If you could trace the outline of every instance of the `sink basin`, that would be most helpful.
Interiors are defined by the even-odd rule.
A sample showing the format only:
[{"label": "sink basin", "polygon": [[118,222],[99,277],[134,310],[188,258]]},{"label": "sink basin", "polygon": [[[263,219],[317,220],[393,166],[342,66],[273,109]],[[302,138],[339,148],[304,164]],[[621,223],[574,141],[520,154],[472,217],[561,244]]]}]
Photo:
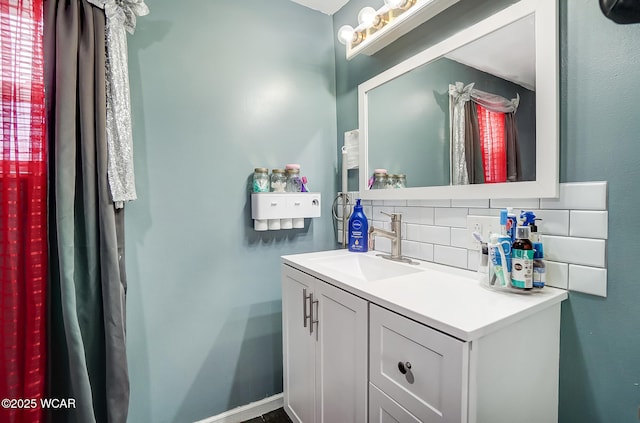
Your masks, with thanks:
[{"label": "sink basin", "polygon": [[421,269],[411,265],[403,264],[368,255],[354,253],[347,255],[343,255],[332,257],[324,257],[316,260],[318,265],[336,272],[342,273],[355,278],[366,281],[373,281],[406,275],[422,271]]}]

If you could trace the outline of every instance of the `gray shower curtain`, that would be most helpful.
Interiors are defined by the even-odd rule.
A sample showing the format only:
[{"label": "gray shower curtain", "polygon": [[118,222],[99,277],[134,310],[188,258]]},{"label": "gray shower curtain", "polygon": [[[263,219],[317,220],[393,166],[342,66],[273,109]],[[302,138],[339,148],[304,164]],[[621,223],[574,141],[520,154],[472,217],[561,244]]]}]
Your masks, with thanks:
[{"label": "gray shower curtain", "polygon": [[76,408],[52,410],[50,417],[53,422],[127,422],[129,387],[125,343],[125,308],[126,280],[124,268],[123,209],[116,210],[110,197],[107,178],[105,71],[105,12],[84,0],[46,0],[44,13],[45,73],[49,154],[49,169],[50,329],[49,398],[75,398]]}]

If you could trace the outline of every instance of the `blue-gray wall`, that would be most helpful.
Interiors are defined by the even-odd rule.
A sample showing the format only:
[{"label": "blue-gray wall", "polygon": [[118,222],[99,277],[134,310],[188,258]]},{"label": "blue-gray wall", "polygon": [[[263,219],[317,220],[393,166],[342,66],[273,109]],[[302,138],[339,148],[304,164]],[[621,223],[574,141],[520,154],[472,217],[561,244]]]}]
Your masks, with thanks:
[{"label": "blue-gray wall", "polygon": [[[640,285],[634,265],[637,261],[639,225],[637,215],[640,205],[640,167],[637,162],[640,155],[640,24],[624,26],[616,25],[601,14],[597,0],[560,0],[561,91],[560,96],[561,147],[560,182],[608,180],[609,236],[607,251],[608,271],[608,298],[604,299],[575,293],[563,304],[561,334],[560,396],[559,414],[561,423],[637,423],[640,400]],[[484,2],[464,0],[371,57],[359,56],[348,62],[344,59],[344,47],[336,43],[336,71],[338,134],[357,127],[357,86],[373,76],[437,42],[461,28],[512,2],[499,0]],[[366,5],[379,6],[368,0],[351,0],[334,18],[334,28],[353,23],[358,11]],[[357,189],[357,181],[350,179],[350,189]]]},{"label": "blue-gray wall", "polygon": [[[338,185],[336,158],[343,132],[357,127],[357,85],[514,0],[465,0],[373,56],[359,56],[347,63],[342,45],[334,46],[334,28],[353,21],[363,5],[380,6],[364,0],[353,0],[332,18],[283,0],[219,2],[157,0],[149,3],[153,14],[140,19],[137,32],[129,41],[138,200],[127,206],[128,348],[132,392],[129,422],[179,422],[196,420],[278,393],[282,387],[279,255],[334,248],[329,206]],[[603,299],[573,293],[563,307],[561,346],[560,416],[562,423],[635,422],[640,401],[640,306],[640,285],[634,271],[638,208],[640,109],[639,103],[640,25],[618,26],[601,16],[597,0],[561,0],[561,181],[609,180],[609,298]],[[262,234],[252,231],[246,182],[254,166],[278,167],[288,162],[300,162],[313,190],[323,192],[323,217],[307,223],[306,229]]]},{"label": "blue-gray wall", "polygon": [[562,319],[560,393],[560,419],[561,423],[582,422],[624,423],[638,422],[640,400],[640,285],[635,266],[639,249],[637,237],[640,227],[635,211],[640,209],[640,169],[638,165],[640,154],[640,104],[637,99],[640,89],[640,24],[625,26],[617,25],[600,14],[597,0],[572,0],[561,2],[561,153],[560,176],[562,182],[608,180],[609,234],[607,252],[608,274],[608,299],[603,299],[572,293],[570,301],[563,306]]},{"label": "blue-gray wall", "polygon": [[[254,1],[157,0],[149,2],[151,15],[139,19],[136,34],[128,39],[134,127],[136,176],[139,200],[127,205],[128,349],[131,385],[130,422],[191,422],[282,392],[280,255],[334,248],[330,211],[336,176],[336,128],[333,32],[331,18],[286,0]],[[322,192],[322,218],[307,219],[305,229],[260,233],[253,231],[246,183],[255,166],[282,167],[287,163],[300,163],[312,191]]]}]

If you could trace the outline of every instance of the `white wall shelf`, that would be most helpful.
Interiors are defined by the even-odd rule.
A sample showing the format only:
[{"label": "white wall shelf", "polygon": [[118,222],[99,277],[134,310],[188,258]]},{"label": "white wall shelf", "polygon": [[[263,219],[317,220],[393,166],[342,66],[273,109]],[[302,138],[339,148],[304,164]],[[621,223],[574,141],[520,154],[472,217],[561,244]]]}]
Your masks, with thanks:
[{"label": "white wall shelf", "polygon": [[254,220],[254,230],[259,231],[304,228],[304,218],[321,217],[321,194],[309,192],[301,193],[276,193],[271,192],[267,193],[251,193],[252,217]]}]

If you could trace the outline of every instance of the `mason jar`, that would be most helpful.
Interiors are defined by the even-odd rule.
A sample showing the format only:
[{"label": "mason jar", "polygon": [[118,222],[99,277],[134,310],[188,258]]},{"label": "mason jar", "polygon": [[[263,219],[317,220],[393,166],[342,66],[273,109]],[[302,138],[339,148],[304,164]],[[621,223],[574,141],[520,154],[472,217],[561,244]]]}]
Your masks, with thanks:
[{"label": "mason jar", "polygon": [[387,188],[389,189],[393,189],[397,188],[398,181],[399,179],[397,174],[390,174],[388,175],[387,184]]},{"label": "mason jar", "polygon": [[269,181],[268,168],[254,168],[253,181],[253,192],[257,193],[260,192],[269,192]]},{"label": "mason jar", "polygon": [[273,169],[271,175],[270,181],[271,187],[271,192],[285,192],[286,188],[286,175],[284,170],[280,169]]},{"label": "mason jar", "polygon": [[286,189],[285,187],[286,192],[302,192],[302,181],[300,175],[300,168],[287,168],[286,171]]},{"label": "mason jar", "polygon": [[388,180],[388,176],[386,172],[376,171],[374,174],[374,179],[372,187],[372,189],[385,189],[387,188]]},{"label": "mason jar", "polygon": [[398,176],[398,183],[396,184],[396,188],[406,188],[407,186],[407,175],[406,175],[403,173],[399,173]]},{"label": "mason jar", "polygon": [[398,181],[396,185],[396,188],[406,188],[406,175],[404,174],[398,174]]}]

